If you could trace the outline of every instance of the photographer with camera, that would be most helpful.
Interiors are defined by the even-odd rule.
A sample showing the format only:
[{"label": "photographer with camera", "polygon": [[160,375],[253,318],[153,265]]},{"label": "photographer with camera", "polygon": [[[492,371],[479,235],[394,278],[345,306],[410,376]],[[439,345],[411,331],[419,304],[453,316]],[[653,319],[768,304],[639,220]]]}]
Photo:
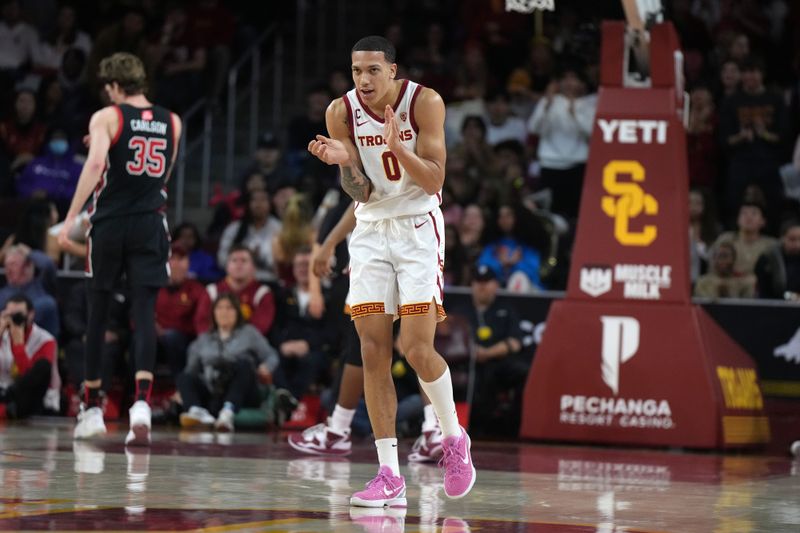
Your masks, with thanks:
[{"label": "photographer with camera", "polygon": [[5,404],[6,412],[10,418],[25,418],[40,411],[43,406],[58,412],[59,402],[60,377],[54,363],[57,352],[55,337],[34,323],[34,312],[32,302],[24,294],[17,294],[9,298],[0,316],[0,402]]}]

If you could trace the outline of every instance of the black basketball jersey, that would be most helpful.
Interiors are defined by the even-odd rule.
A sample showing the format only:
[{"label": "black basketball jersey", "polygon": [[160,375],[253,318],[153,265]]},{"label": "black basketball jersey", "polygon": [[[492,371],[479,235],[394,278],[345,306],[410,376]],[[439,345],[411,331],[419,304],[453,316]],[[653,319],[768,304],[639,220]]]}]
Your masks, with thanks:
[{"label": "black basketball jersey", "polygon": [[175,133],[170,110],[157,106],[139,108],[126,104],[115,106],[120,123],[116,135],[112,140],[103,174],[94,192],[93,205],[90,212],[92,222],[111,217],[157,212],[165,209],[167,197],[166,184],[175,148]]}]

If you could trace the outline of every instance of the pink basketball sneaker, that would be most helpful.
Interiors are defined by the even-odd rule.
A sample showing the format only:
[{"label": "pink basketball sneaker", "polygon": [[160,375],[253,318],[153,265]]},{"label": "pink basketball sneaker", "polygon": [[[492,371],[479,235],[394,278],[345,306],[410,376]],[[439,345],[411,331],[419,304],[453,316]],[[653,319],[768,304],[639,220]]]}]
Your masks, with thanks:
[{"label": "pink basketball sneaker", "polygon": [[382,466],[379,470],[378,475],[367,484],[365,490],[354,493],[350,500],[351,506],[366,507],[407,507],[405,480],[402,476],[394,476],[390,468],[386,466]]},{"label": "pink basketball sneaker", "polygon": [[442,456],[442,435],[440,427],[438,425],[429,430],[423,430],[421,434],[415,442],[408,456],[409,462],[435,462]]},{"label": "pink basketball sneaker", "polygon": [[465,429],[461,426],[461,436],[453,436],[445,438],[443,442],[443,456],[439,463],[444,469],[444,487],[446,495],[453,499],[458,499],[468,494],[476,481],[476,471],[472,462],[470,449],[471,441]]}]

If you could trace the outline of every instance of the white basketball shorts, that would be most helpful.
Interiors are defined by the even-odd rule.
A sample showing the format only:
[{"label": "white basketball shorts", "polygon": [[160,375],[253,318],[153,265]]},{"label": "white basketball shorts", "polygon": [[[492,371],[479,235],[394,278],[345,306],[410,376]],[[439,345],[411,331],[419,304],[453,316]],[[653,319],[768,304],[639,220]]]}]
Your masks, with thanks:
[{"label": "white basketball shorts", "polygon": [[394,318],[427,314],[433,301],[437,307],[437,319],[441,322],[445,317],[443,305],[444,223],[440,208],[423,215],[390,218],[372,222],[358,221],[349,241],[350,265],[350,288],[348,301],[353,319],[374,314],[393,314]]}]

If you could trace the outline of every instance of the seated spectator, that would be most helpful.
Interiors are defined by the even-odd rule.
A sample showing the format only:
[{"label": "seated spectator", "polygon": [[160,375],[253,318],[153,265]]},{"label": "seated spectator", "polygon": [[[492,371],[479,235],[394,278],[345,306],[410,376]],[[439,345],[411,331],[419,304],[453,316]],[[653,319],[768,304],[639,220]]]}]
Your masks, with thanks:
[{"label": "seated spectator", "polygon": [[302,167],[307,160],[316,159],[308,157],[308,142],[319,134],[324,134],[327,130],[325,119],[325,111],[332,100],[326,84],[318,84],[311,87],[306,93],[306,104],[303,115],[294,116],[290,121],[288,127],[287,157],[290,165],[294,167],[297,173],[302,172]]},{"label": "seated spectator", "polygon": [[[188,362],[184,371],[176,378],[185,411],[180,418],[181,427],[192,428],[214,426],[217,431],[234,431],[234,413],[242,407],[258,407],[261,401],[257,382],[270,383],[279,363],[277,354],[260,332],[247,323],[242,313],[242,306],[233,294],[221,294],[213,303],[211,329],[198,337],[189,347]],[[216,420],[212,413],[217,414]]]},{"label": "seated spectator", "polygon": [[16,294],[22,294],[28,298],[32,304],[36,319],[36,323],[57,338],[60,331],[59,313],[56,301],[52,295],[46,290],[46,285],[55,277],[55,267],[50,259],[42,252],[34,250],[23,244],[18,244],[10,247],[6,253],[4,263],[7,285],[0,290],[0,307],[4,307],[11,297]]},{"label": "seated spectator", "polygon": [[150,63],[145,34],[146,22],[145,14],[141,8],[130,5],[123,8],[122,15],[114,18],[114,22],[97,33],[96,39],[89,57],[86,71],[89,85],[94,95],[101,88],[97,77],[100,61],[116,52],[126,52],[134,54],[143,61],[148,72],[153,71]]},{"label": "seated spectator", "polygon": [[487,120],[486,140],[489,145],[494,146],[502,142],[512,140],[524,145],[527,138],[527,133],[525,123],[522,118],[518,117],[512,115],[509,95],[504,91],[497,91],[487,96],[486,101]]},{"label": "seated spectator", "polygon": [[551,211],[573,219],[577,217],[590,138],[594,122],[597,102],[597,94],[587,94],[588,87],[579,70],[567,68],[561,73],[557,81],[551,82],[544,97],[539,102],[527,125],[528,131],[539,136],[538,157],[541,167],[541,187],[551,189],[553,196]]},{"label": "seated spectator", "polygon": [[189,278],[189,258],[186,249],[179,244],[172,244],[169,261],[170,271],[169,285],[159,289],[155,309],[158,352],[164,356],[168,363],[173,376],[177,376],[186,366],[186,351],[190,341],[196,337],[195,320],[200,301],[205,293],[205,287],[197,281]]},{"label": "seated spectator", "polygon": [[731,242],[736,250],[736,262],[733,270],[738,274],[754,274],[755,265],[760,255],[773,248],[777,245],[777,240],[772,237],[762,235],[761,232],[766,223],[762,205],[758,203],[743,203],[739,209],[737,221],[738,232],[725,232],[718,237],[717,243],[724,241]]},{"label": "seated spectator", "polygon": [[705,190],[694,188],[689,191],[689,215],[690,253],[690,260],[691,280],[696,281],[701,274],[705,272],[710,256],[711,247],[721,232],[721,228],[711,204],[712,200]]},{"label": "seated spectator", "polygon": [[85,75],[87,56],[81,49],[71,48],[65,52],[60,70],[58,74],[58,80],[61,91],[61,100],[59,114],[61,118],[61,123],[66,129],[70,139],[80,139],[85,134],[93,108],[93,100],[85,81]]},{"label": "seated spectator", "polygon": [[474,181],[482,180],[496,173],[496,162],[492,147],[487,140],[487,128],[486,123],[482,117],[477,115],[468,115],[464,120],[461,127],[461,141],[454,146],[451,151],[453,156],[461,158],[466,172],[466,177]]},{"label": "seated spectator", "polygon": [[[515,405],[519,406],[522,393],[530,366],[530,360],[521,353],[522,345],[522,333],[520,329],[520,319],[515,309],[507,304],[501,304],[496,298],[499,285],[496,275],[492,269],[484,265],[477,268],[473,274],[471,288],[473,305],[456,313],[467,317],[474,333],[475,355],[477,361],[475,391],[473,406],[476,425],[487,424],[495,415],[498,393],[512,391]],[[515,408],[518,417],[519,407]]]},{"label": "seated spectator", "polygon": [[717,164],[718,160],[717,147],[717,129],[718,121],[711,91],[705,87],[696,87],[691,92],[689,123],[687,129],[688,166],[690,185],[714,189],[717,181]]},{"label": "seated spectator", "polygon": [[[32,249],[43,252],[50,258],[54,265],[60,259],[60,249],[58,245],[56,236],[52,233],[52,228],[58,221],[59,216],[58,211],[53,203],[43,199],[35,199],[27,203],[21,215],[14,233],[9,235],[0,251],[0,261],[4,260],[7,250],[15,244],[24,244]],[[48,279],[48,289],[51,293],[55,279]]]},{"label": "seated spectator", "polygon": [[226,277],[221,281],[207,285],[206,290],[200,300],[195,321],[195,328],[198,334],[207,331],[211,325],[212,315],[211,311],[212,303],[220,294],[234,294],[240,304],[243,318],[264,335],[270,332],[275,316],[275,304],[274,297],[269,287],[259,282],[256,278],[256,271],[253,251],[243,245],[234,245],[228,255],[226,266]]},{"label": "seated spectator", "polygon": [[554,52],[551,45],[548,41],[541,39],[532,39],[530,42],[529,54],[527,63],[523,66],[515,68],[509,76],[509,79],[514,78],[519,83],[524,83],[530,92],[530,99],[538,99],[542,97],[550,83],[554,78],[557,63]]},{"label": "seated spectator", "polygon": [[51,75],[57,72],[61,68],[64,55],[69,49],[74,48],[82,51],[87,56],[91,53],[92,44],[89,35],[78,28],[76,12],[74,5],[64,4],[59,9],[54,30],[47,38],[43,40],[38,48],[36,60],[37,67]]},{"label": "seated spectator", "polygon": [[777,208],[783,196],[778,170],[782,160],[788,125],[783,96],[767,89],[763,80],[763,66],[759,60],[750,59],[742,63],[742,82],[740,91],[724,100],[720,112],[720,137],[728,158],[728,170],[725,188],[725,204],[727,216],[731,216],[743,199],[744,192],[749,184],[756,184],[765,192],[768,208]]},{"label": "seated spectator", "polygon": [[257,278],[262,281],[273,281],[277,279],[275,263],[273,257],[273,249],[271,245],[274,236],[278,234],[282,226],[281,222],[271,215],[271,208],[269,194],[264,190],[255,190],[247,198],[245,212],[243,218],[230,223],[225,229],[220,240],[217,256],[219,266],[225,265],[232,247],[238,245],[246,246],[252,251],[257,269]]},{"label": "seated spectator", "polygon": [[732,59],[728,59],[721,65],[719,73],[719,84],[716,93],[717,101],[721,101],[735,94],[739,91],[739,87],[741,80],[741,73],[738,62]]},{"label": "seated spectator", "polygon": [[[311,316],[308,309],[311,296],[309,288],[311,248],[307,246],[299,250],[294,257],[293,267],[296,284],[293,288],[287,289],[279,300],[278,319],[272,337],[280,355],[280,366],[275,376],[276,385],[288,389],[297,399],[301,398],[316,381],[327,362],[327,353],[333,334],[330,330],[330,319],[324,315],[318,319]],[[341,312],[335,308],[334,313]]]},{"label": "seated spectator", "polygon": [[266,190],[274,192],[280,182],[287,180],[293,183],[293,175],[288,166],[284,162],[279,140],[272,134],[268,132],[260,136],[251,163],[240,177],[240,187],[243,196],[250,191],[247,184],[253,174],[259,174],[266,184]]},{"label": "seated spectator", "polygon": [[299,190],[288,180],[282,180],[271,189],[272,205],[272,211],[274,215],[278,220],[283,221],[290,200]]},{"label": "seated spectator", "polygon": [[800,221],[793,219],[785,222],[782,228],[780,242],[774,250],[768,250],[759,257],[755,267],[755,271],[758,281],[758,293],[761,298],[769,298],[795,300],[800,299]]},{"label": "seated spectator", "polygon": [[206,67],[206,49],[201,45],[199,36],[191,32],[186,11],[180,3],[168,4],[164,23],[151,50],[151,55],[156,73],[156,102],[179,113],[183,112],[203,94],[203,74]]},{"label": "seated spectator", "polygon": [[296,281],[293,274],[295,269],[294,262],[294,257],[298,250],[312,246],[316,239],[316,233],[312,225],[312,214],[304,195],[296,193],[290,198],[283,217],[281,230],[272,238],[271,242],[273,259],[279,282],[286,287],[292,287]]},{"label": "seated spectator", "polygon": [[31,89],[18,89],[14,102],[14,112],[12,116],[0,123],[0,149],[5,150],[12,161],[10,167],[13,174],[22,170],[40,152],[46,137],[46,126],[36,118],[37,107],[35,94]]},{"label": "seated spectator", "polygon": [[443,275],[445,286],[459,286],[464,285],[468,275],[466,271],[471,268],[471,263],[466,258],[466,251],[459,239],[458,232],[455,225],[445,224],[445,262]]},{"label": "seated spectator", "polygon": [[218,268],[214,257],[201,247],[201,239],[199,231],[195,225],[189,222],[185,222],[178,225],[173,231],[172,240],[176,245],[179,245],[188,252],[189,262],[189,277],[205,282],[218,280],[225,274]]},{"label": "seated spectator", "polygon": [[506,83],[506,89],[509,95],[512,113],[526,121],[534,112],[538,99],[536,94],[531,91],[529,76],[521,72],[516,72],[508,76]]},{"label": "seated spectator", "polygon": [[453,198],[453,201],[462,206],[473,203],[477,197],[480,183],[487,178],[481,175],[474,169],[468,167],[463,156],[457,152],[449,152],[445,168],[446,181],[443,188],[449,190]]},{"label": "seated spectator", "polygon": [[[126,376],[124,360],[131,336],[130,323],[130,301],[123,290],[114,290],[112,296],[102,348],[100,375],[102,382],[102,389],[107,392],[113,383],[113,377],[121,373]],[[88,318],[88,297],[85,283],[79,282],[74,284],[64,305],[63,324],[66,339],[65,352],[65,359],[69,382],[73,384],[76,391],[80,391],[84,380],[85,364],[85,340]],[[114,418],[110,413],[106,411],[110,418]]]},{"label": "seated spectator", "polygon": [[494,273],[501,285],[519,292],[526,292],[544,289],[540,280],[541,254],[543,247],[544,229],[538,219],[523,207],[515,208],[509,205],[502,205],[499,210],[497,220],[499,238],[485,246],[478,260],[478,265],[488,266]]},{"label": "seated spectator", "polygon": [[[483,245],[482,240],[485,228],[484,210],[478,204],[470,204],[465,207],[458,229],[458,236],[465,253],[465,259],[467,266],[471,269],[476,263],[482,251]],[[470,279],[466,278],[463,282],[468,283]]]},{"label": "seated spectator", "polygon": [[66,213],[75,190],[83,165],[77,161],[74,153],[70,147],[70,142],[65,131],[60,128],[54,128],[49,135],[43,153],[31,161],[24,169],[17,179],[17,194],[20,198],[45,197],[55,202],[61,212]]},{"label": "seated spectator", "polygon": [[26,418],[41,411],[43,407],[55,412],[59,412],[60,402],[60,378],[56,361],[58,349],[55,338],[49,333],[34,323],[35,312],[29,298],[17,293],[5,302],[0,320],[0,403],[6,403],[6,411],[11,418]]},{"label": "seated spectator", "polygon": [[240,198],[246,198],[255,191],[260,190],[268,190],[268,184],[266,179],[262,174],[257,171],[255,171],[244,177],[242,182],[240,192]]},{"label": "seated spectator", "polygon": [[713,298],[751,298],[755,296],[756,278],[752,273],[744,274],[736,272],[734,266],[737,259],[737,249],[731,241],[719,241],[713,246],[710,272],[700,277],[695,285],[694,296]]}]

